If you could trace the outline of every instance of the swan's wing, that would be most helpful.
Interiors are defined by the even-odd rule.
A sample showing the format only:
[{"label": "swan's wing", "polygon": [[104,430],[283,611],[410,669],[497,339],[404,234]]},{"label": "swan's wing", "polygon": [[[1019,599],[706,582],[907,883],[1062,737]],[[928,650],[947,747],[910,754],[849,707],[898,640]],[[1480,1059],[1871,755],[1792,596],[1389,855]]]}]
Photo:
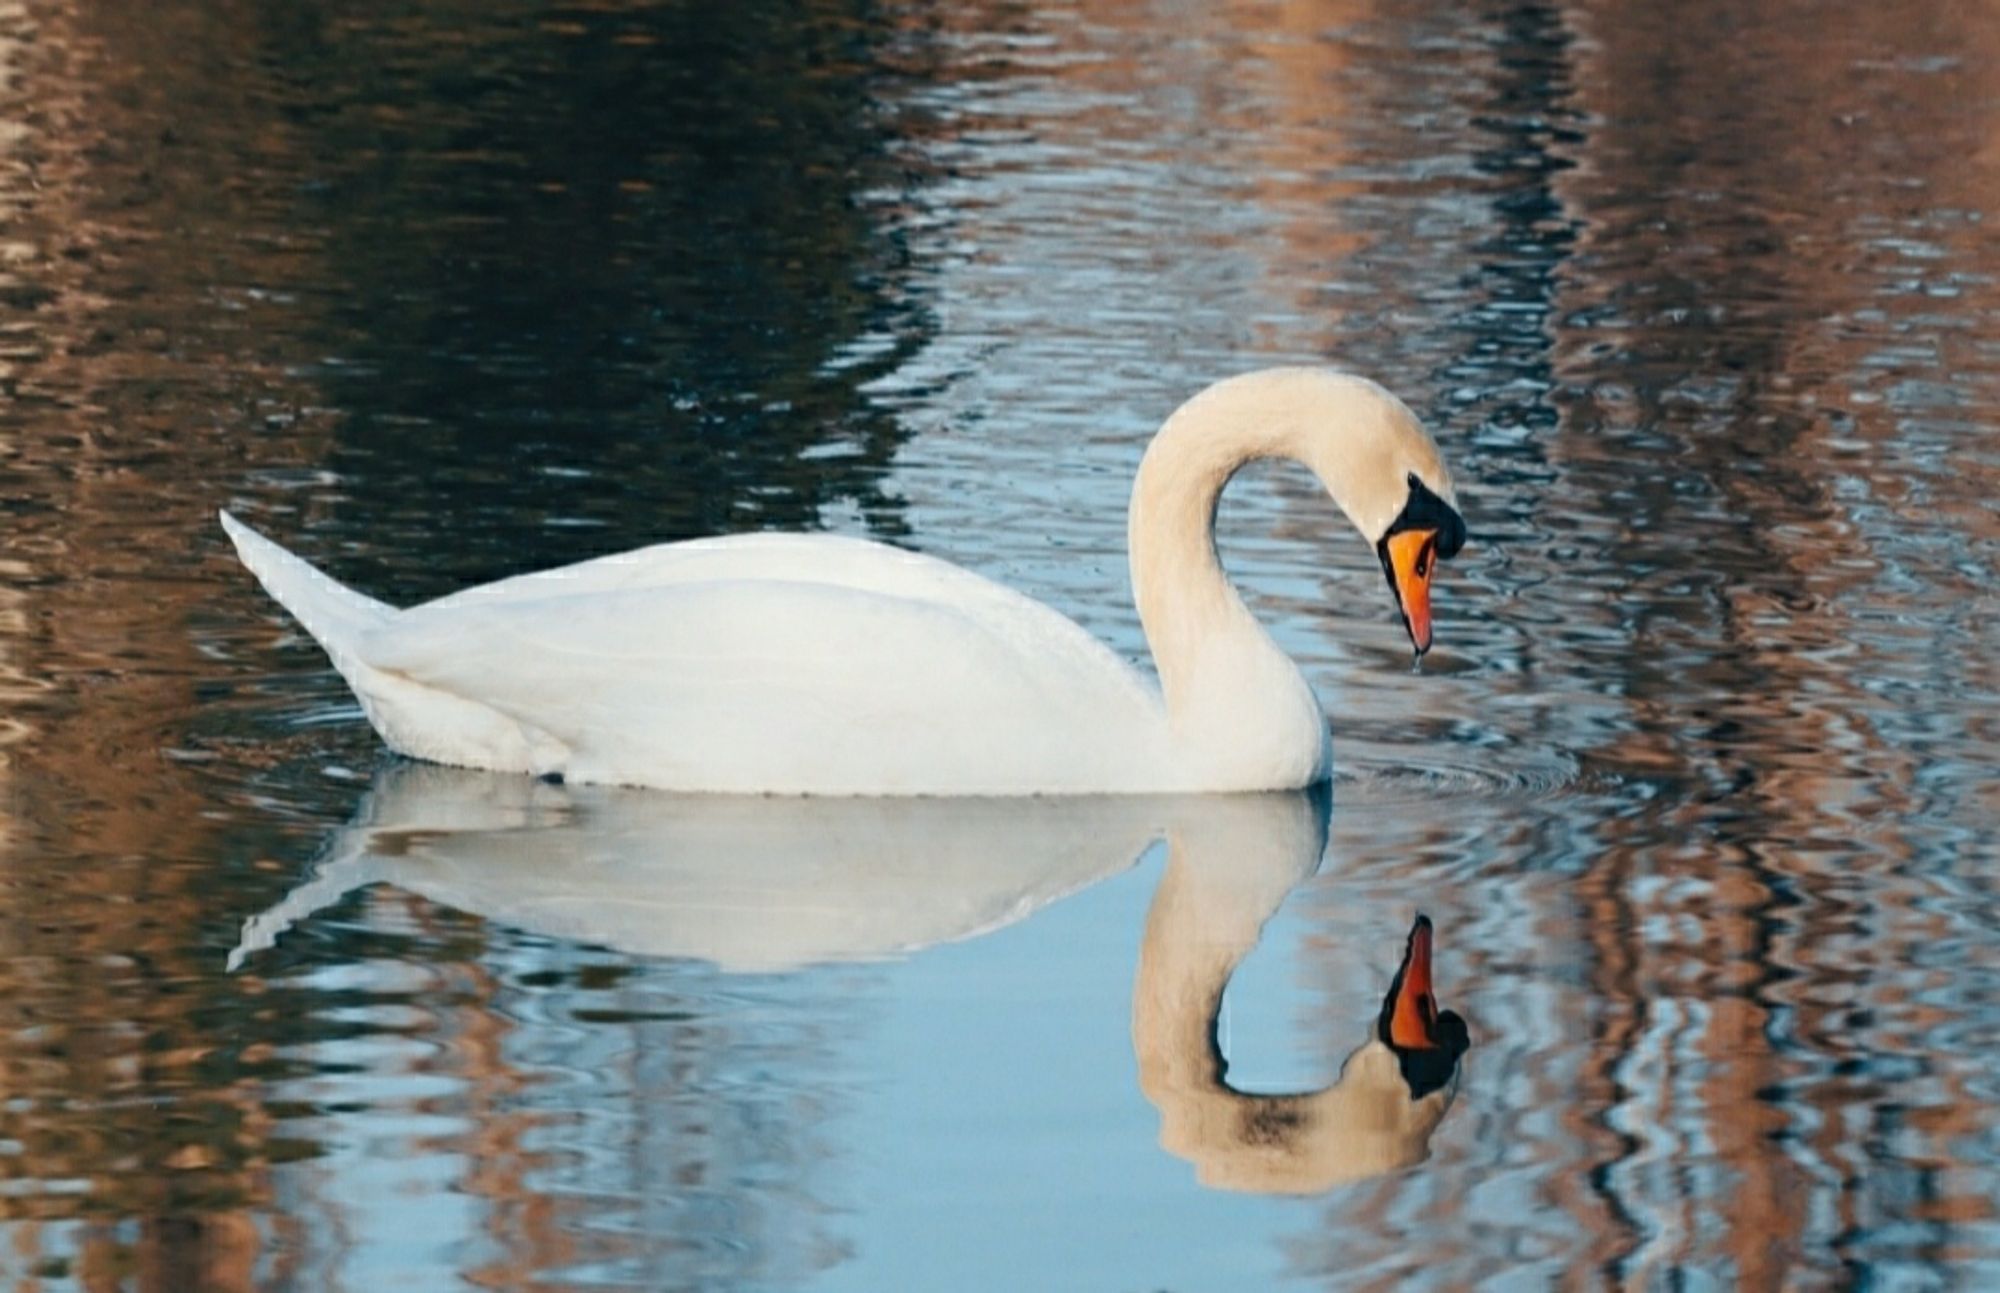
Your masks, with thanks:
[{"label": "swan's wing", "polygon": [[556,769],[579,780],[618,781],[703,790],[1012,793],[1028,789],[1087,788],[1131,775],[1134,752],[1158,748],[1159,703],[1137,674],[1070,620],[1013,592],[945,566],[976,587],[942,599],[772,578],[666,582],[629,589],[455,599],[407,610],[365,638],[360,648],[369,665],[417,685],[488,707],[568,751]]}]

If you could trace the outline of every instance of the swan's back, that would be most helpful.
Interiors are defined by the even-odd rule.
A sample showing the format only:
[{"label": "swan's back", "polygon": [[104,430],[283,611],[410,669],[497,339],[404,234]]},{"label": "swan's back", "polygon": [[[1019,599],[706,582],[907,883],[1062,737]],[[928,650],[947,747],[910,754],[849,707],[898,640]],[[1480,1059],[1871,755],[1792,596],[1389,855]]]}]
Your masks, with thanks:
[{"label": "swan's back", "polygon": [[779,532],[756,532],[659,544],[508,578],[464,590],[424,604],[431,608],[514,600],[537,600],[558,592],[568,595],[623,592],[682,584],[767,581],[834,586],[950,605],[1040,605],[1011,589],[935,557],[852,536]]}]

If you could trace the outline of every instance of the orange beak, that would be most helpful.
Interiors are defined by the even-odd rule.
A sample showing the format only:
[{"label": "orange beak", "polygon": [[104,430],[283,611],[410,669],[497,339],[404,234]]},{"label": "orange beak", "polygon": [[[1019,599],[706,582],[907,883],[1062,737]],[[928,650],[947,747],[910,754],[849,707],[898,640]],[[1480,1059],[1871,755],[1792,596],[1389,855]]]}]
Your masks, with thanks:
[{"label": "orange beak", "polygon": [[1432,925],[1426,916],[1419,915],[1411,932],[1407,951],[1399,975],[1388,1026],[1389,1038],[1394,1045],[1406,1049],[1427,1049],[1437,1045],[1433,1028],[1437,1015],[1431,977]]},{"label": "orange beak", "polygon": [[1382,560],[1417,655],[1422,656],[1431,646],[1430,582],[1436,563],[1437,531],[1433,529],[1410,529],[1391,534],[1382,542]]}]

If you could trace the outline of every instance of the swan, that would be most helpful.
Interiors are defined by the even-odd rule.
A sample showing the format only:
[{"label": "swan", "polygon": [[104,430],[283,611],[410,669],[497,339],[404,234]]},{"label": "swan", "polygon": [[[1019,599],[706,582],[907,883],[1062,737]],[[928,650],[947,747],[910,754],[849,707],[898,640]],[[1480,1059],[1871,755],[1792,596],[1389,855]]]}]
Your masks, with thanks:
[{"label": "swan", "polygon": [[[1132,1033],[1141,1089],[1160,1113],[1162,1148],[1193,1163],[1205,1187],[1260,1193],[1308,1194],[1415,1164],[1427,1156],[1430,1137],[1452,1105],[1470,1033],[1459,1014],[1438,1010],[1431,978],[1434,926],[1419,913],[1406,940],[1403,956],[1366,1038],[1344,1061],[1335,1084],[1317,1091],[1267,1095],[1242,1092],[1229,1085],[1215,1025],[1226,986],[1235,968],[1256,945],[1263,925],[1310,867],[1320,854],[1283,843],[1280,838],[1298,832],[1299,819],[1223,808],[1184,818],[1169,837],[1169,859],[1147,916],[1133,996]],[[1235,797],[1218,805],[1256,802]]]},{"label": "swan", "polygon": [[1261,628],[1223,572],[1213,538],[1218,498],[1232,475],[1254,459],[1291,458],[1310,468],[1379,557],[1418,657],[1431,646],[1430,583],[1437,560],[1455,555],[1465,538],[1450,475],[1431,439],[1403,402],[1370,380],[1321,368],[1292,366],[1226,378],[1194,396],[1167,418],[1141,460],[1129,507],[1128,546],[1134,598],[1158,674],[1158,686],[1060,612],[936,558],[846,536],[758,533],[660,545],[498,581],[403,610],[347,589],[223,511],[221,520],[243,563],[322,646],[388,747],[418,759],[473,768],[684,791],[837,795],[981,795],[1234,792],[1301,788],[1329,777],[1330,743],[1324,712],[1298,669]]}]

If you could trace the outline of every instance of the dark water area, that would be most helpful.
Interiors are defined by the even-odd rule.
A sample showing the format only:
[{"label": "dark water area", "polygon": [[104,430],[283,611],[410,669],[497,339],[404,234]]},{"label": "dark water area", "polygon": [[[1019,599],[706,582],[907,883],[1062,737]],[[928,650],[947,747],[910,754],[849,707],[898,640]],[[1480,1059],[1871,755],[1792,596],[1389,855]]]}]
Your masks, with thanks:
[{"label": "dark water area", "polygon": [[[7,1289],[1695,1287],[2000,1286],[2000,674],[2000,440],[2000,24],[1979,4],[1141,4],[4,2],[0,2],[0,1275]],[[242,572],[213,518],[225,505],[354,586],[400,605],[513,572],[694,535],[784,527],[869,535],[947,558],[1029,592],[1143,658],[1123,564],[1126,492],[1148,434],[1181,399],[1223,374],[1308,359],[1378,378],[1430,425],[1455,471],[1472,541],[1437,583],[1438,648],[1415,673],[1373,558],[1302,473],[1254,469],[1224,499],[1222,550],[1249,603],[1314,683],[1336,733],[1333,796],[1152,803],[722,803],[432,770],[386,756],[325,659]],[[1349,1109],[1368,1036],[1416,910],[1436,921],[1438,991],[1474,1039],[1443,1120],[1363,1150]]]}]

